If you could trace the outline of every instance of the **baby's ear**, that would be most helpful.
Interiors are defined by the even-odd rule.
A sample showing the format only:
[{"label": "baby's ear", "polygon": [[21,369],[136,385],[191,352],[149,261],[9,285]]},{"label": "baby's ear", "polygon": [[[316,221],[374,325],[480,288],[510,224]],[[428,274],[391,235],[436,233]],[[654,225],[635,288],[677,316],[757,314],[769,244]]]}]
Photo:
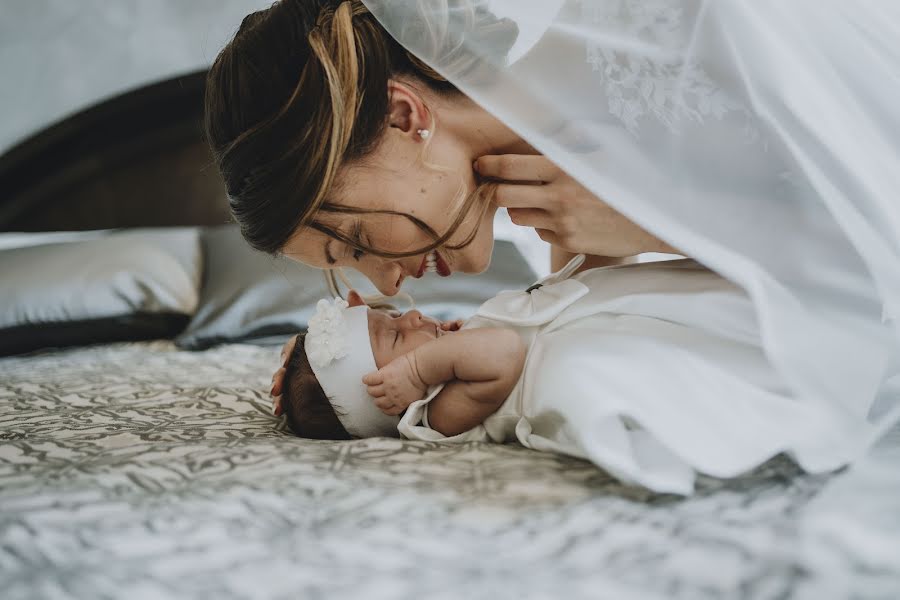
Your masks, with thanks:
[{"label": "baby's ear", "polygon": [[362,306],[367,305],[363,299],[359,293],[354,290],[349,291],[347,299],[349,307]]}]

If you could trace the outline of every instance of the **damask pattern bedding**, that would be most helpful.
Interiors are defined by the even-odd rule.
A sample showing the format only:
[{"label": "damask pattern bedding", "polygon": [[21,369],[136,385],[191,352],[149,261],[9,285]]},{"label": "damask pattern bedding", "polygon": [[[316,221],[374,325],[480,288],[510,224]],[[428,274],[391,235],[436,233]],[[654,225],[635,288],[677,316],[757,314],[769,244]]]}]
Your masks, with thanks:
[{"label": "damask pattern bedding", "polygon": [[266,390],[278,349],[229,344],[204,352],[179,351],[169,342],[118,344],[0,360],[0,586],[4,598],[474,598],[802,598],[900,598],[900,434],[890,438],[858,468],[830,476],[807,476],[782,457],[735,481],[702,480],[694,498],[657,496],[618,484],[589,463],[512,446],[437,444],[386,439],[322,442],[297,439],[270,413]]}]

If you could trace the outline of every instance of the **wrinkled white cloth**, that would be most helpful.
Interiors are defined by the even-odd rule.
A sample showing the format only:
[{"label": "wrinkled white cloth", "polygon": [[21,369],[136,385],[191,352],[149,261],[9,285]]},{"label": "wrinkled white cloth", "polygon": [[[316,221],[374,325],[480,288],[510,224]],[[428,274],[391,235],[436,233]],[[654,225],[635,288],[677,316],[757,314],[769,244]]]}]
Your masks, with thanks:
[{"label": "wrinkled white cloth", "polygon": [[860,440],[868,439],[867,405],[856,407],[857,422],[848,424],[845,413],[833,410],[828,402],[810,403],[793,395],[763,352],[753,303],[740,288],[690,259],[595,269],[569,276],[582,263],[579,256],[562,270],[540,281],[531,291],[504,292],[484,304],[464,328],[500,326],[515,329],[529,346],[526,363],[517,385],[498,411],[481,425],[450,438],[428,427],[427,406],[444,386],[433,387],[426,398],[410,405],[397,428],[404,437],[417,440],[518,442],[527,447],[586,458],[621,480],[661,492],[691,494],[697,472],[724,478],[740,475],[784,451],[809,473],[836,469],[861,455],[867,447]]},{"label": "wrinkled white cloth", "polygon": [[850,438],[860,409],[878,397],[888,404],[877,420],[882,432],[898,421],[900,398],[891,395],[890,382],[900,375],[900,115],[900,3],[896,0],[381,0],[363,0],[393,37],[597,196],[636,223],[744,289],[753,304],[765,354],[800,403],[831,405],[830,410],[845,413]]}]

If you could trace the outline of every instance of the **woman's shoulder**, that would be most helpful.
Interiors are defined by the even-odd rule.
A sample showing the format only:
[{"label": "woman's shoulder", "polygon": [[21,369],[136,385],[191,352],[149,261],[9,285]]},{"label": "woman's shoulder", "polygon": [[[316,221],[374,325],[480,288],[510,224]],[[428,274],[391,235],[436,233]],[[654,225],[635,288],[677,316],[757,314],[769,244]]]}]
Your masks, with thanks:
[{"label": "woman's shoulder", "polygon": [[674,270],[683,271],[693,271],[714,273],[712,270],[691,258],[682,258],[678,259],[664,259],[598,267],[593,269],[588,269],[579,273],[579,275],[593,271],[616,271],[620,272],[661,271],[670,271]]},{"label": "woman's shoulder", "polygon": [[655,284],[663,284],[670,281],[701,281],[714,286],[735,287],[729,280],[706,266],[690,258],[684,258],[599,267],[579,272],[573,278],[589,286],[593,283],[605,282],[610,284],[621,281],[634,282],[651,282]]}]

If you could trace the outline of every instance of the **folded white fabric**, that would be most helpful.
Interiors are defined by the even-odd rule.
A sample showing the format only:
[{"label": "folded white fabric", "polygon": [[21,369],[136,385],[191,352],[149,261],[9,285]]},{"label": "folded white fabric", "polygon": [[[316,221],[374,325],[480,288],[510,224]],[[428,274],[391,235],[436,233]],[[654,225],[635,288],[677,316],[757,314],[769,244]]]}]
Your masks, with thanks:
[{"label": "folded white fabric", "polygon": [[861,456],[870,442],[872,427],[864,418],[869,407],[861,407],[856,421],[834,410],[830,403],[797,399],[771,364],[763,351],[753,305],[741,289],[690,259],[589,270],[566,279],[573,266],[526,290],[505,292],[486,302],[466,327],[502,326],[514,328],[530,344],[525,369],[517,385],[502,407],[479,427],[448,439],[428,427],[427,404],[440,390],[409,407],[399,426],[401,434],[412,439],[459,441],[517,441],[529,448],[563,453],[589,459],[619,479],[661,492],[691,494],[697,473],[725,478],[738,476],[784,451],[809,473],[836,469]]}]

